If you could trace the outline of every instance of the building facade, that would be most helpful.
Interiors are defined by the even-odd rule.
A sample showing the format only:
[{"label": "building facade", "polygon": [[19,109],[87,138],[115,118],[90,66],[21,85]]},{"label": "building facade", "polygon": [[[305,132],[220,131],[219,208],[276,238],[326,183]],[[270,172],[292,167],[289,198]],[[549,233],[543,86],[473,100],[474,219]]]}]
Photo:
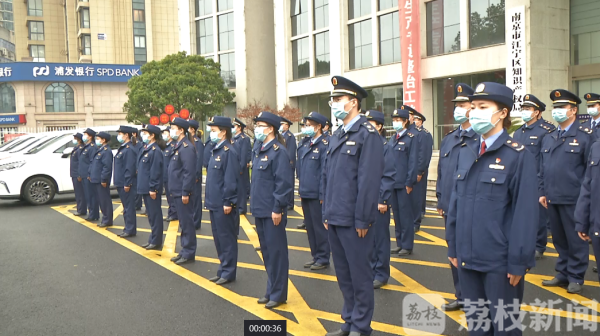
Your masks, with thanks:
[{"label": "building facade", "polygon": [[[510,41],[514,39],[510,12],[522,6],[524,10],[525,45],[521,48],[525,56],[523,68],[526,74],[522,84],[527,91],[550,103],[549,94],[553,88],[568,88],[582,96],[587,92],[600,90],[600,5],[600,1],[592,0],[292,0],[288,1],[274,1],[275,25],[276,94],[278,106],[288,103],[298,106],[305,115],[314,110],[329,116],[328,93],[331,89],[330,76],[342,74],[369,90],[369,97],[361,103],[364,110],[375,109],[385,112],[389,124],[392,111],[403,102],[402,43],[399,24],[406,23],[400,10],[409,2],[419,9],[418,33],[420,38],[421,109],[427,120],[424,126],[434,134],[434,145],[437,150],[444,135],[456,126],[452,117],[454,88],[455,83],[464,82],[474,86],[481,81],[493,81],[506,84],[507,71],[513,71]],[[543,115],[550,120],[550,110]]]}]

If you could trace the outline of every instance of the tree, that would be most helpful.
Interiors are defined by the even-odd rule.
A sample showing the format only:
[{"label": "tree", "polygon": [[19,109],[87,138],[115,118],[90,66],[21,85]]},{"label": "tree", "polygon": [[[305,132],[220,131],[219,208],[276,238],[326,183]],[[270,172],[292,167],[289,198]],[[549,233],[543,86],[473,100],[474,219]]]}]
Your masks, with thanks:
[{"label": "tree", "polygon": [[234,96],[225,86],[220,74],[220,63],[215,63],[212,59],[194,55],[187,55],[184,51],[170,55],[159,61],[153,61],[142,66],[142,74],[129,80],[128,85],[129,89],[127,93],[128,99],[123,109],[127,114],[126,121],[134,123],[147,123],[150,117],[162,114],[165,106],[170,104],[175,107],[176,112],[184,108],[190,110],[190,118],[197,120],[202,120],[216,114],[220,114],[226,104],[232,102]]},{"label": "tree", "polygon": [[237,117],[241,120],[247,125],[246,132],[249,136],[254,137],[254,124],[253,119],[258,116],[261,112],[265,111],[273,113],[285,118],[293,122],[299,122],[302,118],[301,111],[297,108],[292,107],[288,104],[285,104],[281,110],[277,110],[262,102],[263,101],[254,101],[243,108],[237,108]]},{"label": "tree", "polygon": [[501,0],[499,4],[492,4],[487,8],[485,17],[475,10],[471,13],[470,24],[470,46],[473,48],[493,44],[505,42],[505,0]]}]

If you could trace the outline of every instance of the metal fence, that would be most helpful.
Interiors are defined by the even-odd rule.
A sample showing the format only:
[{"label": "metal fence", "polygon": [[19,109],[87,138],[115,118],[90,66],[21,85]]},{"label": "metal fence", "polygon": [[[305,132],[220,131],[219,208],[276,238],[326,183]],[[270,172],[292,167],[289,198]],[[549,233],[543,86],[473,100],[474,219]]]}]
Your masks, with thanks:
[{"label": "metal fence", "polygon": [[0,145],[7,141],[9,141],[20,135],[36,133],[49,132],[57,131],[72,130],[76,129],[76,125],[65,125],[61,126],[54,126],[36,127],[14,126],[6,127],[0,127]]}]

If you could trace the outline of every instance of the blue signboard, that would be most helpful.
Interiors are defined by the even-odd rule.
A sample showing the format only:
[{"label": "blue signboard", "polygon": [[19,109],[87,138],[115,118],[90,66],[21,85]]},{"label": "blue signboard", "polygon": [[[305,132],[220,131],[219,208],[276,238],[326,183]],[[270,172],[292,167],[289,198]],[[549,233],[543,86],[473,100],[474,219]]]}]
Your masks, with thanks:
[{"label": "blue signboard", "polygon": [[50,63],[28,62],[17,62],[13,63],[0,63],[0,82],[33,81],[74,82],[127,82],[130,78],[141,75],[141,68],[139,65],[93,64],[69,63]]},{"label": "blue signboard", "polygon": [[8,116],[4,115],[0,115],[0,125],[13,124],[20,124],[25,123],[25,116],[23,115],[14,115]]}]

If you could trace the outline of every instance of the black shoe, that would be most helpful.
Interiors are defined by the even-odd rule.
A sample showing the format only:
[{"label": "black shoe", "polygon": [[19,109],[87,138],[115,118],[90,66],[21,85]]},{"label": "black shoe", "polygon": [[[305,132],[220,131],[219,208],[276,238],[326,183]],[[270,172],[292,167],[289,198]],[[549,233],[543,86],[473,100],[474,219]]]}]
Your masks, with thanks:
[{"label": "black shoe", "polygon": [[373,287],[374,289],[378,289],[387,284],[387,282],[382,282],[378,280],[374,280],[373,283]]},{"label": "black shoe", "polygon": [[76,212],[72,214],[75,216],[82,216],[87,215],[85,213],[81,214],[81,213]]},{"label": "black shoe", "polygon": [[259,304],[265,304],[269,302],[269,299],[265,298],[267,297],[263,297],[261,298],[256,302]]},{"label": "black shoe", "polygon": [[137,206],[135,209],[137,211],[139,211],[143,208],[139,207],[139,209]]},{"label": "black shoe", "polygon": [[97,221],[100,219],[96,218],[92,218],[88,217],[84,220],[89,221]]},{"label": "black shoe", "polygon": [[555,277],[556,278],[554,278],[550,280],[546,280],[542,281],[542,285],[548,287],[566,287],[568,286],[568,282],[565,282],[561,281]]},{"label": "black shoe", "polygon": [[258,247],[253,248],[256,250],[254,251],[261,251],[261,247],[260,246]]},{"label": "black shoe", "polygon": [[407,256],[412,254],[412,250],[403,249],[398,252],[398,256]]},{"label": "black shoe", "polygon": [[593,267],[592,271],[595,273],[598,273],[598,271],[597,267]]},{"label": "black shoe", "polygon": [[195,262],[195,259],[189,259],[182,257],[175,261],[175,264],[180,265]]},{"label": "black shoe", "polygon": [[110,227],[114,225],[112,224],[107,224],[101,223],[103,224],[101,224],[97,226],[101,228]]},{"label": "black shoe", "polygon": [[216,280],[216,284],[219,285],[223,285],[228,283],[232,281],[222,278],[220,278],[217,282]]},{"label": "black shoe", "polygon": [[536,251],[535,254],[535,260],[541,260],[543,257],[543,252]]},{"label": "black shoe", "polygon": [[172,218],[170,217],[167,217],[163,218],[164,223],[165,222],[169,222],[172,221]]},{"label": "black shoe", "polygon": [[582,291],[582,285],[581,285],[577,283],[569,283],[567,290],[568,293],[573,294],[580,294]]},{"label": "black shoe", "polygon": [[414,226],[414,232],[419,232],[420,230],[420,226]]},{"label": "black shoe", "polygon": [[276,308],[277,307],[285,303],[286,302],[282,302],[270,301],[265,305],[265,308],[270,309]]},{"label": "black shoe", "polygon": [[351,333],[350,332],[342,331],[341,329],[336,331],[330,332],[327,333],[326,336],[347,336]]},{"label": "black shoe", "polygon": [[123,232],[123,233],[119,235],[119,237],[124,238],[133,237],[137,235],[135,234],[131,234]]},{"label": "black shoe", "polygon": [[297,229],[306,229],[306,225],[303,223],[299,225],[297,225]]},{"label": "black shoe", "polygon": [[441,305],[441,309],[445,311],[455,311],[459,310],[463,308],[463,304],[458,301],[459,300],[455,300],[451,302],[446,304]]},{"label": "black shoe", "polygon": [[400,252],[401,248],[399,247],[395,247],[397,248],[394,248],[390,250],[391,254],[398,254],[396,253]]},{"label": "black shoe", "polygon": [[163,248],[161,247],[163,246],[154,244],[150,244],[145,248],[148,250],[160,250]]},{"label": "black shoe", "polygon": [[307,262],[304,264],[304,268],[309,268],[316,263],[314,262],[316,261],[310,261],[308,262]]},{"label": "black shoe", "polygon": [[317,263],[313,264],[310,268],[312,270],[321,270],[326,268],[330,265],[324,264]]},{"label": "black shoe", "polygon": [[144,248],[145,248],[149,246],[150,244],[151,243],[146,243],[140,246]]},{"label": "black shoe", "polygon": [[214,282],[219,281],[217,280],[222,279],[218,276],[214,276],[216,277],[209,278],[209,281]]},{"label": "black shoe", "polygon": [[175,262],[181,258],[183,257],[181,255],[177,255],[177,256],[171,258],[170,261]]}]

